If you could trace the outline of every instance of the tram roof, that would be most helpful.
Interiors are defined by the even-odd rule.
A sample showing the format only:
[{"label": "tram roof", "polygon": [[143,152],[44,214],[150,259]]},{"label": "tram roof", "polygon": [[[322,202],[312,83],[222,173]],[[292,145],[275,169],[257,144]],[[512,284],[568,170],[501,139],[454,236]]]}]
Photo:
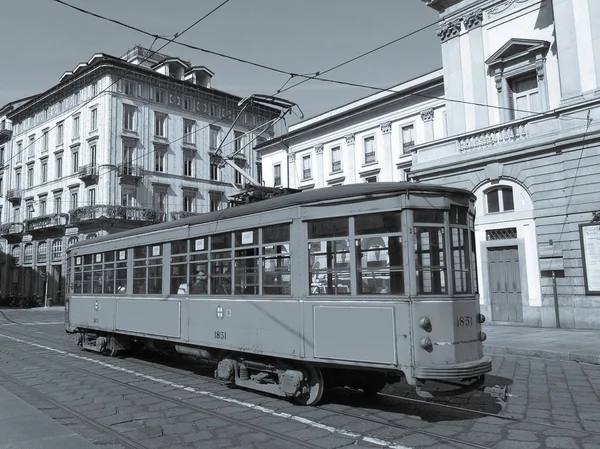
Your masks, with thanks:
[{"label": "tram roof", "polygon": [[434,184],[405,182],[377,182],[373,183],[358,183],[307,190],[270,199],[229,208],[218,211],[206,213],[178,220],[174,223],[172,221],[146,226],[75,243],[70,248],[100,243],[106,241],[123,238],[180,227],[208,223],[213,221],[222,220],[301,205],[317,203],[332,200],[342,200],[346,198],[391,194],[426,193],[467,195],[474,198],[474,194],[466,189],[448,187]]}]

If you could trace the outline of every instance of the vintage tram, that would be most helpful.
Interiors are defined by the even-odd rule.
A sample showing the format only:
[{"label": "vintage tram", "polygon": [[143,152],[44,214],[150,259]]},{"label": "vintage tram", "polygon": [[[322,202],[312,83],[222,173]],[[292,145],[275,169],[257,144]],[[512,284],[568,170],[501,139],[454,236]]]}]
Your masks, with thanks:
[{"label": "vintage tram", "polygon": [[434,381],[452,385],[449,395],[480,386],[491,367],[491,359],[483,355],[484,332],[476,289],[474,231],[474,196],[466,190],[419,183],[363,183],[311,190],[79,242],[68,248],[68,288],[65,312],[65,330],[76,335],[78,344],[87,349],[114,355],[138,345],[215,361],[215,378],[237,385],[294,399],[303,404],[317,404],[326,388],[342,385],[372,393],[380,391],[385,385],[405,378],[421,396],[432,396],[426,382]]}]

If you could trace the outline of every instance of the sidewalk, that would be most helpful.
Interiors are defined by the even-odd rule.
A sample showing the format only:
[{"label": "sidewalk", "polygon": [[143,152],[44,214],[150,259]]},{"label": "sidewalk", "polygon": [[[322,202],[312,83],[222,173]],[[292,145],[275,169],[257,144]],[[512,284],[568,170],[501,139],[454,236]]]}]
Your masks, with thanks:
[{"label": "sidewalk", "polygon": [[555,328],[540,328],[521,326],[512,326],[485,324],[482,329],[487,335],[487,339],[484,343],[484,353],[490,355],[512,354],[556,360],[563,360],[594,364],[600,364],[600,330],[586,330]]}]

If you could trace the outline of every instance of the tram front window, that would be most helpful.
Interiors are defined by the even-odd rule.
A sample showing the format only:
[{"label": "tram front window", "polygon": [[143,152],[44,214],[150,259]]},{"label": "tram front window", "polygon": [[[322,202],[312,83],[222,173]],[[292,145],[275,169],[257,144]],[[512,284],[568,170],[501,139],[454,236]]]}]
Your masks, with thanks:
[{"label": "tram front window", "polygon": [[400,236],[384,237],[370,237],[356,240],[357,274],[359,294],[370,295],[383,295],[388,294],[401,295],[405,293],[403,263],[402,241]]}]

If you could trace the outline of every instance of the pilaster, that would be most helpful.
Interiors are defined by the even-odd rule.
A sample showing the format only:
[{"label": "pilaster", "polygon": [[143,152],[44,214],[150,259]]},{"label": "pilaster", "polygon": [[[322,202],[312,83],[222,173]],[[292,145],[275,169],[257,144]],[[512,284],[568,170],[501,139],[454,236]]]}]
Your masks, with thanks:
[{"label": "pilaster", "polygon": [[316,144],[315,147],[315,157],[314,168],[315,172],[313,178],[315,182],[315,188],[324,187],[324,177],[323,166],[324,168],[323,157],[324,148],[323,144]]},{"label": "pilaster", "polygon": [[348,184],[352,184],[356,182],[356,165],[355,142],[355,137],[354,132],[345,136],[346,144],[346,156],[342,160],[344,165],[343,168],[345,173],[347,174]]},{"label": "pilaster", "polygon": [[582,95],[580,70],[576,34],[573,5],[573,0],[552,0],[554,15],[554,23],[558,56],[559,72],[561,91],[561,98],[564,102]]},{"label": "pilaster", "polygon": [[294,152],[289,152],[287,156],[288,161],[287,168],[287,173],[281,173],[282,179],[282,185],[286,185],[283,179],[284,176],[287,176],[287,186],[291,188],[298,188],[297,184],[296,179],[297,181],[299,175],[296,171],[296,166],[295,162],[296,160],[296,156]]},{"label": "pilaster", "polygon": [[474,100],[477,105],[474,106],[476,128],[483,128],[489,126],[489,114],[486,105],[488,104],[486,83],[487,79],[484,64],[485,57],[484,50],[482,26],[483,20],[483,11],[479,9],[469,13],[463,17],[463,23],[468,34],[470,50],[472,84]]},{"label": "pilaster", "polygon": [[379,154],[381,154],[380,162],[381,168],[381,173],[384,175],[379,179],[385,181],[393,179],[393,167],[394,167],[392,159],[392,144],[391,140],[392,130],[392,126],[390,121],[387,121],[380,124],[380,126],[383,136],[383,151]]},{"label": "pilaster", "polygon": [[462,69],[462,65],[459,36],[461,29],[462,17],[442,24],[441,24],[437,31],[441,41],[442,56],[445,85],[445,97],[449,99],[458,100],[459,101],[448,101],[446,105],[448,122],[448,131],[449,135],[459,134],[466,131],[465,120],[465,111],[464,104],[460,102],[464,99]]},{"label": "pilaster", "polygon": [[425,142],[429,142],[435,140],[434,133],[434,108],[430,108],[420,112],[421,118],[424,123],[425,135]]}]

